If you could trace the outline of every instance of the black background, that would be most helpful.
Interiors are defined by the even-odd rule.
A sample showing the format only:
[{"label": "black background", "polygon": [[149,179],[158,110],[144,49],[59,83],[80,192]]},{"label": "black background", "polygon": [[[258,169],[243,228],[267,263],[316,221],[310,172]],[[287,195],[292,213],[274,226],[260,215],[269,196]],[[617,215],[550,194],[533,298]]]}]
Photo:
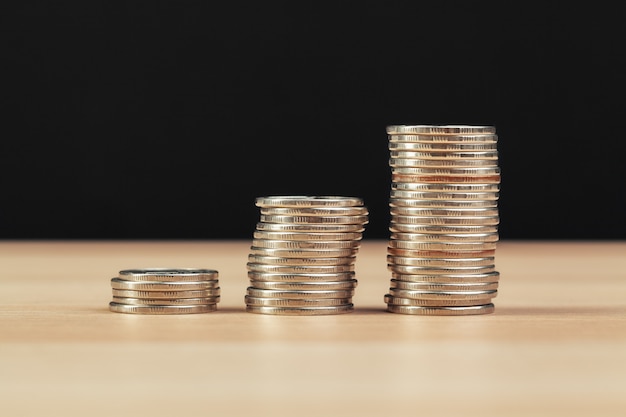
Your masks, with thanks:
[{"label": "black background", "polygon": [[0,239],[250,239],[259,214],[254,202],[256,196],[297,194],[362,196],[371,214],[365,237],[387,238],[390,174],[385,126],[393,124],[489,124],[497,127],[502,175],[500,206],[502,239],[626,239],[624,138],[625,16],[623,2],[609,7],[556,1],[529,8],[525,2],[464,3],[453,6],[446,2],[321,2],[93,1],[25,1],[3,7],[0,17],[2,61],[0,176]]}]

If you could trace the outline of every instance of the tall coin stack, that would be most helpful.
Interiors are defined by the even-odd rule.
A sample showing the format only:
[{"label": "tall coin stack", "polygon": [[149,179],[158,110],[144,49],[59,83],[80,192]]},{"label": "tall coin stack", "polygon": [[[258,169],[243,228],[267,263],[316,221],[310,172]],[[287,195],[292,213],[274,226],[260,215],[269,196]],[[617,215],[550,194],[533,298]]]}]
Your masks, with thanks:
[{"label": "tall coin stack", "polygon": [[357,283],[355,276],[355,261],[369,213],[361,198],[340,196],[269,196],[256,198],[255,203],[260,209],[260,220],[257,224],[247,263],[248,275],[250,282],[245,299],[247,312],[264,314],[309,316],[348,313],[354,310],[352,299]]},{"label": "tall coin stack", "polygon": [[181,268],[183,269],[148,268],[150,269],[131,269],[119,271],[118,276],[111,279],[112,295],[112,300],[109,304],[110,311],[122,313],[163,315],[174,314],[206,313],[215,311],[220,298],[220,290],[217,270],[209,269]]},{"label": "tall coin stack", "polygon": [[398,125],[387,127],[392,179],[389,204],[391,217],[389,229],[390,237],[388,244],[387,265],[392,274],[389,292],[384,297],[389,312],[420,315],[467,315],[492,313],[494,309],[493,299],[497,294],[499,274],[495,269],[495,255],[499,221],[498,204],[500,181],[500,169],[498,165],[497,138],[494,126],[434,125]]}]

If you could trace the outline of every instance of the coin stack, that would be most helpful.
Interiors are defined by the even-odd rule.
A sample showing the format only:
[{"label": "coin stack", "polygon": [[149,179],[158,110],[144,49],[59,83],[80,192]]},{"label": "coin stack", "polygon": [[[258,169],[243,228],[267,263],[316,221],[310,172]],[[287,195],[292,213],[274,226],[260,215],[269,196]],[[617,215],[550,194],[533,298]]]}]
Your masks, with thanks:
[{"label": "coin stack", "polygon": [[110,311],[122,313],[163,315],[172,314],[206,313],[215,311],[220,298],[220,290],[217,270],[188,268],[178,269],[150,268],[148,269],[131,269],[119,271],[118,277],[112,278],[111,283],[113,296],[109,306]]},{"label": "coin stack", "polygon": [[269,196],[256,198],[255,205],[260,208],[260,220],[257,224],[249,254],[247,266],[250,283],[245,297],[246,311],[261,314],[310,316],[348,313],[354,310],[352,299],[357,283],[355,276],[355,261],[369,213],[361,198],[340,196]]},{"label": "coin stack", "polygon": [[498,165],[497,136],[494,126],[447,125],[443,126],[415,125],[396,125],[387,127],[392,179],[389,204],[391,217],[387,259],[387,265],[392,274],[390,290],[384,297],[389,312],[420,315],[467,315],[492,313],[494,309],[493,299],[497,294],[499,274],[495,269],[495,250],[498,239],[500,170]]}]

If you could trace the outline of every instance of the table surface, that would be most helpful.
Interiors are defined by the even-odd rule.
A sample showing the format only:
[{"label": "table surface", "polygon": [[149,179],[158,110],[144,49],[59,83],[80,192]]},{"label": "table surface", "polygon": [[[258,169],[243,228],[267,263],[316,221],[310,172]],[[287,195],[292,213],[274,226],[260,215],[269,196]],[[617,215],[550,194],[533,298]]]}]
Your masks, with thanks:
[{"label": "table surface", "polygon": [[[250,241],[3,241],[0,245],[0,416],[105,416],[120,415],[173,416],[240,415],[257,416],[413,416],[417,415],[508,416],[626,416],[626,241],[568,242],[500,241],[496,253],[496,269],[502,274],[493,314],[460,317],[416,316],[388,313],[383,298],[391,283],[386,266],[386,240],[363,240],[356,262],[358,285],[353,299],[356,311],[348,314],[309,317],[260,315],[246,312],[244,298],[249,283],[246,266]],[[194,267],[218,269],[222,296],[215,313],[157,316],[113,313],[107,309],[111,296],[110,280],[119,270],[146,267]]]}]

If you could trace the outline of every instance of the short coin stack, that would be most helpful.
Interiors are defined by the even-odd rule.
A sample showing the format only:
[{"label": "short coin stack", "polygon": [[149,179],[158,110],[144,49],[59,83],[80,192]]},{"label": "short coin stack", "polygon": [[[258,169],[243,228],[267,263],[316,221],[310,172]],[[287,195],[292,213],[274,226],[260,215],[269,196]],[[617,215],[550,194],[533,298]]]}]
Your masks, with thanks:
[{"label": "short coin stack", "polygon": [[110,311],[122,313],[163,315],[172,314],[206,313],[215,311],[220,298],[220,290],[217,270],[188,268],[177,269],[155,268],[147,269],[131,269],[119,271],[118,277],[112,278],[111,283],[113,296],[109,306]]},{"label": "short coin stack", "polygon": [[257,198],[255,203],[260,209],[260,220],[257,224],[247,263],[248,275],[251,284],[247,289],[245,300],[247,312],[264,314],[309,316],[348,313],[354,310],[352,299],[357,283],[355,276],[355,261],[369,213],[361,198],[340,196],[270,196]]},{"label": "short coin stack", "polygon": [[459,315],[486,314],[494,311],[492,300],[497,294],[499,274],[495,269],[495,250],[498,239],[500,170],[498,164],[497,137],[494,126],[435,125],[397,125],[387,127],[392,177],[390,196],[390,239],[388,245],[387,265],[392,274],[390,291],[384,297],[389,312],[422,315]]}]

